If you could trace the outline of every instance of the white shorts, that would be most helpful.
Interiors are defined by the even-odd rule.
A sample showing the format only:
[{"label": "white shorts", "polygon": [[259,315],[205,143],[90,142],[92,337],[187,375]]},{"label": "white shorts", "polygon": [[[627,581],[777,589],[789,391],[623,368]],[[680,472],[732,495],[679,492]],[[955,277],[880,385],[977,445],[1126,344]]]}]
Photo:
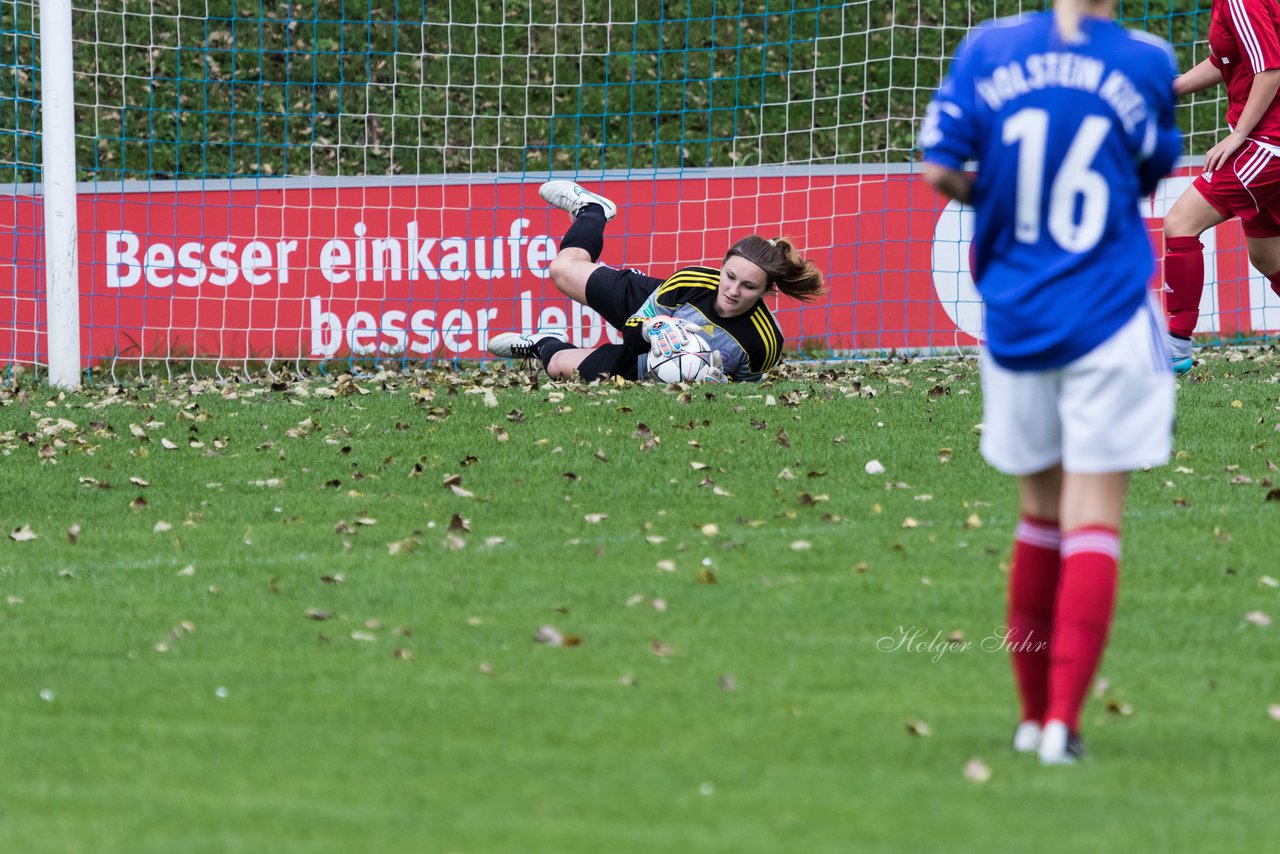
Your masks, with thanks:
[{"label": "white shorts", "polygon": [[1012,371],[997,365],[984,347],[980,356],[985,421],[981,439],[981,453],[992,466],[1006,474],[1027,475],[1041,472],[1060,463],[1067,472],[1093,474],[1129,471],[1167,463],[1171,451],[1174,414],[1175,383],[1165,340],[1162,316],[1148,300],[1114,335],[1090,352],[1063,367],[1044,371]]}]

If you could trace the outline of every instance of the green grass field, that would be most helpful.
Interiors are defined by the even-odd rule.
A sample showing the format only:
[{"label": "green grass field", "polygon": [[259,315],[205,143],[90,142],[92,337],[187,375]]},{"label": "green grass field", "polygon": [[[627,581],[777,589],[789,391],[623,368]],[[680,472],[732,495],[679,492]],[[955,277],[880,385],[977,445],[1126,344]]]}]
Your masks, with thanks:
[{"label": "green grass field", "polygon": [[[1181,387],[1177,460],[1133,480],[1119,609],[1101,691],[1083,718],[1092,756],[1081,768],[1045,769],[1008,749],[1016,709],[1006,654],[985,648],[1002,623],[1005,562],[1016,518],[1013,487],[978,458],[979,389],[972,361],[798,366],[761,387],[696,389],[539,384],[511,369],[230,382],[156,379],[59,396],[10,367],[0,387],[0,641],[0,852],[425,851],[429,852],[1264,851],[1275,846],[1280,728],[1280,564],[1280,357],[1272,350],[1211,355]],[[103,0],[75,14],[80,178],[87,181],[574,172],[594,170],[908,162],[919,114],[967,25],[1034,3],[897,3],[749,0],[403,3],[266,3]],[[0,3],[0,161],[11,184],[40,180],[35,6]],[[1184,67],[1203,56],[1208,4],[1120,3],[1126,22],[1172,39]],[[1223,104],[1209,93],[1180,111],[1191,155],[1217,140]]]},{"label": "green grass field", "polygon": [[[1007,748],[1016,710],[1006,655],[981,648],[1002,622],[1005,559],[1016,516],[1012,483],[989,470],[976,453],[980,398],[974,362],[863,363],[792,368],[771,384],[678,392],[653,387],[536,385],[520,370],[228,383],[158,380],[64,396],[24,383],[0,391],[0,444],[6,481],[0,550],[1,851],[938,851],[1260,851],[1274,843],[1280,691],[1276,627],[1259,624],[1280,616],[1275,459],[1280,459],[1280,357],[1270,351],[1211,355],[1181,387],[1177,461],[1135,477],[1127,522],[1122,588],[1102,697],[1090,701],[1083,721],[1092,755],[1083,767],[1044,769]],[[959,631],[970,645],[883,652],[881,639],[915,631],[920,645]],[[991,774],[985,783],[965,776],[974,758]]]}]

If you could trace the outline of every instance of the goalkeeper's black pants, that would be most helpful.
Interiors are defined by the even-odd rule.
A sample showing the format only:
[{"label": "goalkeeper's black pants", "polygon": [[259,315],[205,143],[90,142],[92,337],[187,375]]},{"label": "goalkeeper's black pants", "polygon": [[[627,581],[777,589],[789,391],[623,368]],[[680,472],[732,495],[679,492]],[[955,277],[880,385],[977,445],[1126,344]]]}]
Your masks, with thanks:
[{"label": "goalkeeper's black pants", "polygon": [[593,351],[579,366],[578,371],[583,381],[588,382],[615,376],[630,380],[638,379],[638,359],[632,348],[624,344],[606,344]]}]

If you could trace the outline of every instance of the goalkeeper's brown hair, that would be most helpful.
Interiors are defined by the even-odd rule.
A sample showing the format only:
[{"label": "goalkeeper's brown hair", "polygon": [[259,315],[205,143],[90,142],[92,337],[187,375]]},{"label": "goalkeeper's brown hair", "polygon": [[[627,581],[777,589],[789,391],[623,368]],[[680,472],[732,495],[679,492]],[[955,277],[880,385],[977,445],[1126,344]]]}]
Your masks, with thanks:
[{"label": "goalkeeper's brown hair", "polygon": [[767,239],[758,235],[751,235],[738,240],[725,255],[725,261],[734,256],[739,256],[760,267],[768,277],[768,287],[773,288],[790,297],[804,301],[812,300],[824,293],[823,275],[814,262],[803,257],[788,238]]}]

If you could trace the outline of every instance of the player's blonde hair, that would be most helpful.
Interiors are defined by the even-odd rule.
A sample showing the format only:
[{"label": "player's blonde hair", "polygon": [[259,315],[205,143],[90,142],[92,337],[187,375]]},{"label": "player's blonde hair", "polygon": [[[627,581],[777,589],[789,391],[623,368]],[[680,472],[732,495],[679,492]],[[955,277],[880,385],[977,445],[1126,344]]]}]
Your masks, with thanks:
[{"label": "player's blonde hair", "polygon": [[1114,7],[1114,0],[1055,0],[1054,7],[1055,19],[1060,36],[1067,42],[1075,42],[1081,39],[1081,20],[1086,8],[1093,10],[1105,10],[1109,15]]},{"label": "player's blonde hair", "polygon": [[752,235],[739,240],[726,252],[725,261],[734,256],[739,256],[759,266],[768,275],[768,285],[793,298],[804,301],[812,300],[824,293],[823,275],[814,262],[801,256],[795,246],[786,238],[767,239],[758,235]]}]

